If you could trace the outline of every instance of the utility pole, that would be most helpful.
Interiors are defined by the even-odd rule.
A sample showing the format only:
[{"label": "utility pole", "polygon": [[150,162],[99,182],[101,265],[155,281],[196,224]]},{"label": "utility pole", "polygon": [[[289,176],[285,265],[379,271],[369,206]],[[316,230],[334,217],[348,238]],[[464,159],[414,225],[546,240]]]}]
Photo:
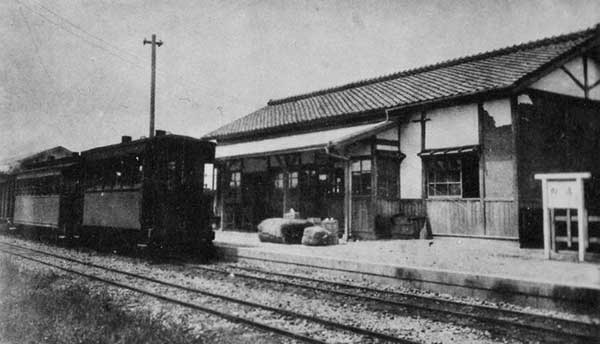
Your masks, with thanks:
[{"label": "utility pole", "polygon": [[150,106],[150,119],[149,138],[153,137],[155,133],[154,127],[155,117],[155,100],[156,64],[156,46],[160,46],[164,43],[161,41],[156,41],[156,34],[153,34],[151,41],[144,39],[143,44],[151,44],[151,83]]}]

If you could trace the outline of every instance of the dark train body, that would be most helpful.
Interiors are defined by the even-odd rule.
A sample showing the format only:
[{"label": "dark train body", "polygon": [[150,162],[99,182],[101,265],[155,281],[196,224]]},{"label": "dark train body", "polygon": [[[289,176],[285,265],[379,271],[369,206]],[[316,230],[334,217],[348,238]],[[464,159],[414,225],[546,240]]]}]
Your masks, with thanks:
[{"label": "dark train body", "polygon": [[5,221],[5,226],[42,235],[51,235],[72,242],[85,244],[102,249],[130,247],[146,247],[163,250],[192,250],[196,252],[211,248],[214,234],[210,226],[212,200],[204,191],[204,166],[214,161],[214,143],[189,137],[158,132],[158,136],[133,141],[126,137],[118,144],[90,149],[77,156],[25,166],[18,172],[0,176],[0,215]]},{"label": "dark train body", "polygon": [[12,222],[14,226],[33,231],[37,235],[50,235],[58,237],[66,237],[76,229],[81,215],[79,181],[80,168],[78,157],[72,157],[39,164],[36,164],[14,174],[14,200]]}]

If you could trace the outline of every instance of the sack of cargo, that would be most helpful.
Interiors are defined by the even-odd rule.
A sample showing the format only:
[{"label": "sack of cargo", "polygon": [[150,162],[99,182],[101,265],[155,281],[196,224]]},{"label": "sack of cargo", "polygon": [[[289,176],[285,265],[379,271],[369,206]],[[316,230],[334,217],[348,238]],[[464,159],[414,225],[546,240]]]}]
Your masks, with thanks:
[{"label": "sack of cargo", "polygon": [[321,226],[333,234],[340,238],[342,237],[344,233],[343,228],[339,228],[338,225],[338,221],[335,219],[331,218],[327,218],[321,222]]},{"label": "sack of cargo", "polygon": [[324,245],[337,244],[337,235],[332,233],[320,226],[311,226],[304,229],[304,232],[302,238],[302,245],[319,246]]},{"label": "sack of cargo", "polygon": [[304,229],[313,225],[313,224],[305,220],[276,218],[271,218],[262,221],[258,226],[258,234],[260,242],[268,242],[292,244],[300,244],[303,236]]}]

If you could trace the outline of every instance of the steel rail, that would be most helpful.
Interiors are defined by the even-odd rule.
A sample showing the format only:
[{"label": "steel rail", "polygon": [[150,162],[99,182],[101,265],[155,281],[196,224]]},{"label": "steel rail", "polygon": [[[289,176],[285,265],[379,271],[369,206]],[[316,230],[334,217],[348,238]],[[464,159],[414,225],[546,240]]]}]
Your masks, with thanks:
[{"label": "steel rail", "polygon": [[76,275],[117,287],[129,290],[161,300],[214,315],[228,320],[233,322],[247,325],[294,339],[300,340],[304,342],[318,344],[328,344],[326,342],[306,336],[258,322],[242,317],[222,312],[178,299],[166,296],[147,290],[137,287],[107,279],[90,274],[83,273],[72,269],[62,267],[58,265],[47,262],[3,249],[0,248],[1,252],[15,256],[57,269]]},{"label": "steel rail", "polygon": [[[600,328],[594,324],[568,319],[562,319],[552,316],[548,316],[520,311],[501,309],[483,305],[475,305],[452,300],[447,300],[433,297],[378,289],[290,274],[267,271],[260,269],[241,267],[236,267],[231,268],[250,272],[276,276],[291,279],[295,279],[363,292],[385,294],[400,298],[418,300],[425,300],[433,306],[407,301],[401,301],[373,296],[319,287],[288,281],[237,273],[235,275],[241,277],[307,289],[349,297],[410,308],[416,308],[431,312],[438,312],[470,318],[482,322],[487,322],[518,327],[536,331],[550,332],[564,336],[574,336],[584,340],[600,338]],[[494,312],[496,316],[475,313],[444,307],[445,304],[450,306],[475,309],[481,312]],[[194,268],[217,273],[228,274],[233,272],[202,266],[192,265]],[[570,327],[586,328],[588,334],[579,333]],[[551,326],[544,324],[544,322],[552,322]],[[508,320],[512,318],[520,320]]]},{"label": "steel rail", "polygon": [[[72,262],[86,266],[102,269],[127,276],[144,280],[150,282],[184,290],[190,292],[199,294],[232,302],[281,314],[281,315],[308,320],[331,328],[335,328],[369,337],[385,340],[390,342],[406,344],[414,344],[418,342],[396,337],[391,335],[385,334],[350,325],[338,323],[330,320],[291,311],[231,297],[202,290],[179,285],[173,283],[152,278],[112,268],[67,257],[44,251],[3,242],[0,242],[0,244],[6,245],[20,249],[38,253]],[[81,273],[78,274],[86,275]]]}]

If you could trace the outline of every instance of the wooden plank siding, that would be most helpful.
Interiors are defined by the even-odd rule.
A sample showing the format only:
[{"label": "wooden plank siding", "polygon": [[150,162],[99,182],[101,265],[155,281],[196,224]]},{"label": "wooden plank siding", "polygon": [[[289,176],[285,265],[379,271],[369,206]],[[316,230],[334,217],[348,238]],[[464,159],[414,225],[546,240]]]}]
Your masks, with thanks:
[{"label": "wooden plank siding", "polygon": [[402,199],[398,202],[399,208],[399,212],[407,216],[427,216],[425,201],[422,199]]},{"label": "wooden plank siding", "polygon": [[514,239],[518,236],[517,206],[512,199],[485,199],[485,205],[486,227],[484,232],[483,226],[482,207],[479,199],[407,199],[403,199],[398,202],[399,207],[398,211],[407,216],[427,216],[433,235],[450,235],[481,236]]},{"label": "wooden plank siding", "polygon": [[466,235],[481,236],[485,235],[483,225],[483,217],[481,203],[479,199],[449,199],[447,200],[427,199],[426,203],[428,219],[432,230],[432,235]]},{"label": "wooden plank siding", "polygon": [[486,199],[485,202],[486,230],[485,236],[511,238],[518,239],[518,208],[517,203],[513,200],[492,200]]},{"label": "wooden plank siding", "polygon": [[374,230],[374,215],[372,206],[371,196],[352,196],[352,211],[351,218],[352,216],[351,225],[352,233],[362,239],[375,239]]}]

